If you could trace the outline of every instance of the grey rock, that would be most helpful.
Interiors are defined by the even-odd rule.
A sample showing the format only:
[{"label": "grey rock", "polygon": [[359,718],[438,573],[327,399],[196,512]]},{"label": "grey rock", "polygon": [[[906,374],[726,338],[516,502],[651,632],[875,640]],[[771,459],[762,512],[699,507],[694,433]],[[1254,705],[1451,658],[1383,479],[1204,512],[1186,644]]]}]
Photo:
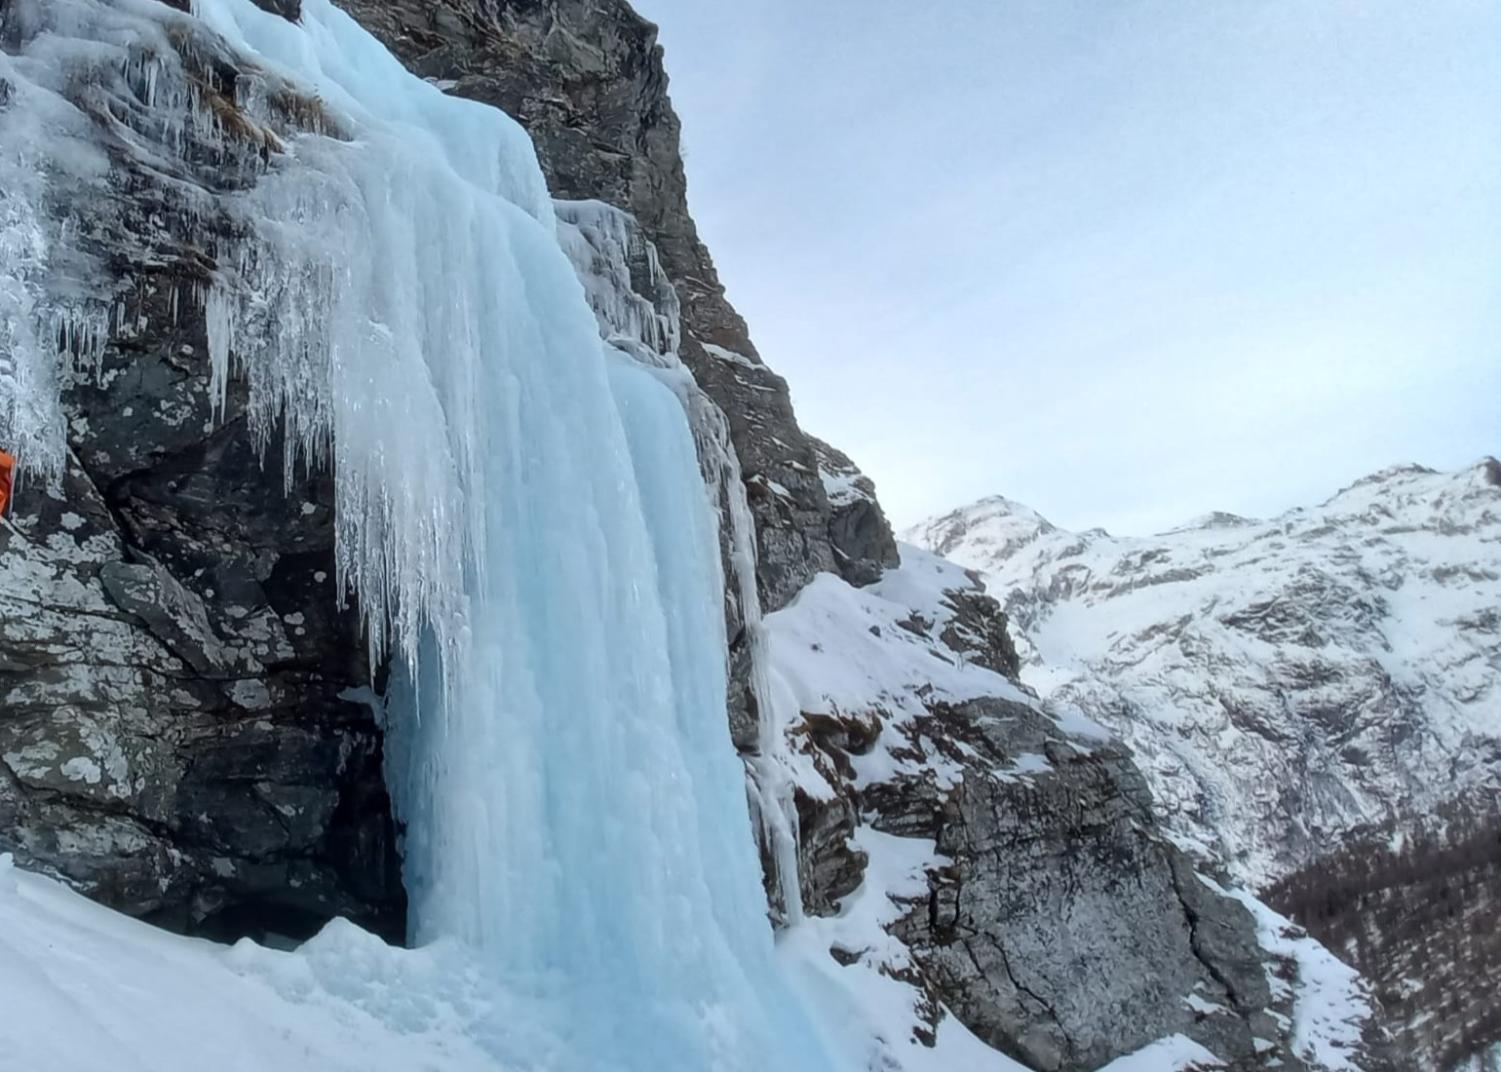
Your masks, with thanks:
[{"label": "grey rock", "polygon": [[1008,628],[1007,619],[998,602],[983,591],[979,579],[975,576],[975,588],[948,592],[948,601],[954,612],[952,619],[946,623],[939,638],[946,647],[968,657],[971,661],[995,671],[1015,683],[1020,684],[1020,658]]},{"label": "grey rock", "polygon": [[[955,703],[923,699],[923,714],[844,711],[837,715],[805,715],[793,737],[834,792],[799,800],[804,842],[806,902],[811,912],[834,913],[865,862],[837,844],[851,820],[895,836],[933,841],[939,863],[928,870],[926,892],[907,900],[891,931],[909,949],[914,965],[908,981],[926,992],[932,1038],[946,1009],[984,1041],[1041,1072],[1087,1072],[1175,1032],[1196,1040],[1237,1070],[1305,1068],[1289,1037],[1292,990],[1270,982],[1296,973],[1292,963],[1262,947],[1257,922],[1243,904],[1200,879],[1193,863],[1162,833],[1146,781],[1124,746],[1095,727],[1056,720],[1023,690]],[[995,670],[1015,672],[1014,652],[996,640],[1006,629],[997,604],[971,589],[947,592],[945,601],[966,611],[941,632],[914,615],[900,644],[916,637],[934,657],[953,663],[991,649]],[[852,758],[878,748],[887,752],[892,775],[860,782]],[[1374,1027],[1365,1052],[1355,1055],[1365,1072],[1387,1069]]]},{"label": "grey rock", "polygon": [[198,674],[226,671],[230,661],[219,640],[213,634],[202,599],[189,592],[167,571],[155,563],[131,563],[112,561],[101,566],[99,577],[107,593],[117,606],[137,617],[153,635]]},{"label": "grey rock", "polygon": [[[1119,747],[1098,744],[1086,750],[1070,742],[1033,708],[994,699],[933,710],[932,723],[917,727],[928,738],[963,742],[977,753],[955,792],[936,797],[891,786],[875,796],[875,826],[890,831],[930,833],[953,865],[934,877],[928,901],[914,906],[896,929],[957,1016],[989,1043],[1042,1071],[1087,1070],[1166,1035],[1182,1032],[1237,1065],[1258,1067],[1253,1037],[1276,1035],[1263,1010],[1272,1005],[1252,918],[1240,904],[1212,894],[1154,827],[1146,785]],[[1023,775],[1005,773],[1024,754],[1045,755],[1051,770]],[[1190,993],[1224,1011],[1202,1016],[1184,1002]]]},{"label": "grey rock", "polygon": [[843,452],[820,440],[809,437],[817,459],[819,471],[831,509],[828,525],[829,542],[834,551],[839,572],[851,584],[858,586],[872,583],[879,578],[883,569],[898,566],[899,556],[895,539],[876,498],[874,485]]}]

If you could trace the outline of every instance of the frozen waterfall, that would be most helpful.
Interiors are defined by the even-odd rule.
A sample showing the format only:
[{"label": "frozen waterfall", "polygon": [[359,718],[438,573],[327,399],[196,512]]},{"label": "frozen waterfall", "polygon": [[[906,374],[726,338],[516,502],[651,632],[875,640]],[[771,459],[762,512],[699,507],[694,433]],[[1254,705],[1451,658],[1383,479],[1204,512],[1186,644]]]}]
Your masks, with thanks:
[{"label": "frozen waterfall", "polygon": [[[60,115],[67,64],[90,65],[114,113],[161,125],[161,143],[233,134],[201,129],[205,90],[183,70],[195,57],[229,49],[243,73],[234,86],[234,126],[260,132],[270,162],[254,182],[215,195],[245,226],[216,234],[217,275],[204,290],[216,384],[247,378],[252,425],[260,434],[285,421],[288,465],[328,460],[337,474],[339,570],[369,623],[374,654],[394,653],[400,668],[389,711],[388,779],[406,828],[405,865],[414,942],[450,947],[530,1022],[486,1024],[482,1039],[501,1067],[586,1072],[693,1072],[829,1068],[822,1046],[777,972],[740,766],[726,727],[722,582],[716,524],[682,402],[660,374],[601,342],[584,290],[559,245],[557,221],[529,140],[499,111],[447,96],[413,76],[329,0],[303,0],[300,26],[239,0],[195,0],[195,21],[146,0],[51,0],[31,5],[48,30],[4,69],[34,116]],[[44,194],[0,196],[0,250],[27,249],[38,264],[67,235],[42,223]],[[1,435],[44,444],[56,384],[29,362]],[[46,166],[81,183],[102,180],[86,127],[62,116],[47,132],[62,150]],[[98,329],[116,308],[108,293],[48,311],[39,278],[21,265],[30,316]],[[546,1055],[528,1047],[539,1032],[556,1041]]]}]

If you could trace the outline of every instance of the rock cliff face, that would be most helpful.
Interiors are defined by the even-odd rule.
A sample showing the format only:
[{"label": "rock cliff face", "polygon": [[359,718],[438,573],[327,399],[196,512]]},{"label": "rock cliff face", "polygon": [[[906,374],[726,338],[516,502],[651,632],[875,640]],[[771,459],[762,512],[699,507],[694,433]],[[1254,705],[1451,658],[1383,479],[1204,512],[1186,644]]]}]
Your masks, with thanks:
[{"label": "rock cliff face", "polygon": [[[1333,1030],[1310,1041],[1295,1026],[1326,981],[1317,946],[1203,878],[1157,828],[1148,793],[1127,752],[1087,720],[1053,717],[1014,683],[1018,660],[998,607],[961,571],[912,549],[901,559],[870,486],[847,457],[797,428],[784,383],[764,366],[723,294],[686,209],[678,137],[653,28],[621,3],[346,0],[346,8],[439,87],[504,107],[530,130],[556,197],[607,202],[632,212],[665,278],[647,304],[680,311],[679,355],[727,419],[755,526],[759,597],[769,612],[770,671],[796,779],[806,933],[821,957],[910,994],[911,1025],[874,1024],[880,1068],[961,1023],[996,1048],[1049,1072],[1081,1072],[1170,1035],[1185,1035],[1238,1069],[1338,1067],[1329,1054],[1374,1072],[1360,987],[1346,979]],[[207,48],[186,51],[211,121],[182,130],[159,122],[145,85],[105,95],[118,70],[67,83],[107,162],[97,196],[55,205],[119,298],[106,338],[79,342],[80,372],[64,390],[69,465],[57,486],[25,485],[0,532],[0,847],[117,907],[191,933],[301,937],[335,914],[400,938],[405,912],[371,684],[380,685],[354,615],[338,609],[331,485],[318,467],[282,478],[280,445],[251,434],[245,389],[234,382],[216,413],[202,294],[218,266],[195,239],[245,225],[220,209],[225,194],[251,185],[290,133],[313,128],[337,137],[314,100],[280,97],[253,121],[238,107],[236,58]],[[749,676],[756,622],[739,620],[729,655],[740,681],[730,712],[742,750],[759,749]],[[0,46],[17,52],[35,31],[0,7]],[[295,1],[261,5],[295,19]],[[731,592],[731,625],[749,601]]]}]

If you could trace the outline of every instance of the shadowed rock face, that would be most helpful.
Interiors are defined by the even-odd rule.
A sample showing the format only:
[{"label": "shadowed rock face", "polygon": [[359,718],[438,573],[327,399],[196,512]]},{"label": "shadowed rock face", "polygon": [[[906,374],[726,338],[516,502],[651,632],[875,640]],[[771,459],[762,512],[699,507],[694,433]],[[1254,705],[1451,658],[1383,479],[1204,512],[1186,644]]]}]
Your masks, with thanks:
[{"label": "shadowed rock face", "polygon": [[243,400],[232,393],[225,421],[210,420],[202,324],[173,325],[165,307],[171,276],[151,272],[140,277],[147,296],[137,330],[108,350],[101,385],[77,386],[67,394],[72,464],[57,494],[29,487],[0,533],[0,845],[21,863],[60,874],[104,902],[191,933],[307,936],[332,915],[346,915],[396,940],[404,932],[404,900],[381,764],[381,734],[368,706],[341,697],[370,682],[356,619],[333,599],[332,489],[325,477],[302,479],[287,494],[265,473],[238,414]]}]

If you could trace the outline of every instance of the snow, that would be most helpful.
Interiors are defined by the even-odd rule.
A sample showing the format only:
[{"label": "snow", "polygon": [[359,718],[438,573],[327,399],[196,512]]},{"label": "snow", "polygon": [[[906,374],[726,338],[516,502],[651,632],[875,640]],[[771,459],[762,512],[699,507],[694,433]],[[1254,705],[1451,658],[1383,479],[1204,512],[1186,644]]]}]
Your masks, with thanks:
[{"label": "snow", "polygon": [[1173,1035],[1155,1042],[1133,1053],[1120,1057],[1101,1068],[1097,1072],[1195,1072],[1224,1067],[1222,1062],[1201,1045],[1181,1035]]},{"label": "snow", "polygon": [[1449,1072],[1497,1072],[1501,1067],[1501,1043],[1490,1045],[1483,1052],[1464,1059]]},{"label": "snow", "polygon": [[[293,952],[276,951],[245,940],[232,947],[172,935],[96,905],[53,880],[13,869],[8,856],[0,856],[0,997],[8,1013],[0,1022],[0,1070],[7,1072],[197,1072],[207,1065],[235,1072],[493,1072],[497,1067],[485,1037],[500,1030],[510,1049],[525,1049],[531,1056],[515,1068],[548,1069],[561,1059],[565,1042],[550,1028],[548,1010],[492,990],[451,942],[413,950],[394,948],[340,920]],[[879,969],[906,954],[878,925],[895,911],[888,893],[914,893],[933,846],[864,831],[861,845],[872,853],[872,871],[839,919],[815,921],[784,936],[776,956],[798,993],[829,1025],[845,1069],[862,1069],[891,1042],[905,1072],[1026,1072],[985,1046],[950,1017],[941,1022],[934,1049],[909,1039],[916,1023],[906,987]],[[859,963],[846,969],[827,956],[827,944],[864,952]]]},{"label": "snow", "polygon": [[[857,589],[831,573],[818,574],[788,606],[767,617],[775,687],[791,712],[833,715],[878,714],[888,730],[898,730],[912,718],[924,715],[930,702],[960,703],[991,696],[1034,707],[1036,700],[997,672],[972,662],[937,639],[955,615],[945,592],[974,589],[975,583],[962,568],[910,545],[901,545],[901,566],[885,572],[877,583]],[[954,785],[961,773],[959,764],[938,754],[918,759],[900,733],[886,732],[870,753],[850,757],[856,772],[855,785],[861,787],[915,771],[918,764],[931,772],[941,787]],[[1081,751],[1110,737],[1100,726],[1073,711],[1061,710],[1049,715]],[[1041,756],[1020,756],[1008,773],[1023,776],[1050,769]],[[803,774],[801,785],[814,797],[828,794],[817,774]]]},{"label": "snow", "polygon": [[868,497],[857,484],[861,474],[857,472],[842,472],[832,473],[820,467],[819,473],[826,495],[831,506],[840,507]]},{"label": "snow", "polygon": [[[862,885],[842,902],[838,916],[810,918],[779,937],[778,956],[806,1002],[819,1013],[847,1067],[924,1072],[1027,1072],[1026,1068],[985,1045],[945,1010],[931,1047],[914,1037],[917,1030],[929,1030],[915,1007],[920,995],[900,976],[914,968],[909,951],[883,928],[902,914],[901,900],[927,897],[926,869],[940,865],[932,841],[896,837],[861,826],[852,841],[870,856]],[[834,948],[853,962],[845,966],[828,954]]]},{"label": "snow", "polygon": [[1195,994],[1190,994],[1184,997],[1185,1004],[1196,1013],[1207,1015],[1227,1011],[1223,1004],[1208,1001]]},{"label": "snow", "polygon": [[1261,948],[1294,965],[1294,978],[1290,983],[1269,969],[1267,979],[1275,995],[1285,996],[1290,987],[1293,1001],[1293,1019],[1291,1041],[1293,1052],[1316,1067],[1333,1072],[1362,1072],[1357,1062],[1364,1027],[1375,1017],[1376,1003],[1361,977],[1295,924],[1243,890],[1227,889],[1200,875],[1200,880],[1216,892],[1239,899],[1255,918]]},{"label": "snow", "polygon": [[737,352],[715,344],[706,342],[700,342],[701,347],[711,356],[719,360],[751,370],[761,370],[762,366],[748,357]]},{"label": "snow", "polygon": [[[769,616],[774,664],[786,680],[800,710],[812,713],[852,712],[874,708],[919,715],[925,710],[919,689],[930,685],[933,697],[958,702],[983,696],[1002,696],[1029,704],[1030,698],[994,670],[960,660],[932,640],[953,617],[953,608],[944,601],[944,590],[974,586],[961,569],[914,548],[902,548],[902,567],[887,571],[875,585],[856,589],[829,572],[817,575],[787,607]],[[919,633],[905,626],[916,615],[928,624],[927,632]]]},{"label": "snow", "polygon": [[194,1072],[207,1067],[243,1072],[279,1069],[293,1072],[477,1072],[496,1068],[468,1030],[485,1014],[485,996],[452,948],[397,950],[339,920],[294,953],[278,952],[244,941],[232,948],[172,935],[98,906],[54,881],[14,869],[9,856],[0,856],[0,1049],[0,1069],[11,1072]]},{"label": "snow", "polygon": [[873,486],[865,475],[844,456],[820,444],[817,450],[817,471],[829,502],[836,510],[861,501],[874,502],[872,491]]}]

